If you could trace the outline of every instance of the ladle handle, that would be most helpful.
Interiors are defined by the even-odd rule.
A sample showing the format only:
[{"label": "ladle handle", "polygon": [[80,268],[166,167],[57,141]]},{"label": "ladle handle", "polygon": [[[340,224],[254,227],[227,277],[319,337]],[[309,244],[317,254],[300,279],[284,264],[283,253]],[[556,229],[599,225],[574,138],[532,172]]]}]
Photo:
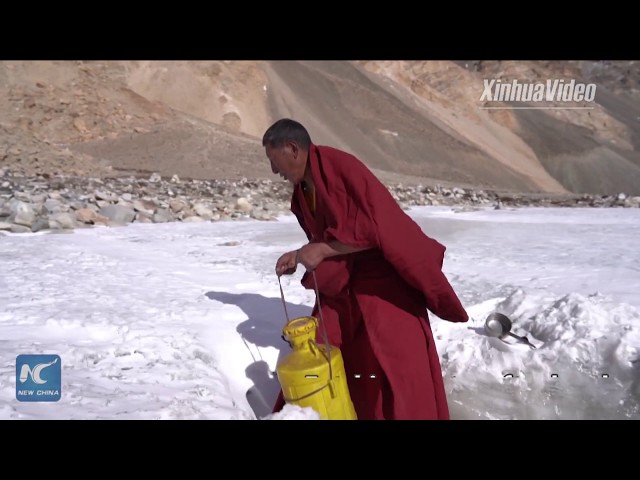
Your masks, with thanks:
[{"label": "ladle handle", "polygon": [[511,332],[508,332],[508,336],[509,335],[515,338],[522,343],[524,343],[530,346],[531,348],[536,349],[536,347],[532,344],[531,344],[526,336],[525,337],[521,337],[516,335]]}]

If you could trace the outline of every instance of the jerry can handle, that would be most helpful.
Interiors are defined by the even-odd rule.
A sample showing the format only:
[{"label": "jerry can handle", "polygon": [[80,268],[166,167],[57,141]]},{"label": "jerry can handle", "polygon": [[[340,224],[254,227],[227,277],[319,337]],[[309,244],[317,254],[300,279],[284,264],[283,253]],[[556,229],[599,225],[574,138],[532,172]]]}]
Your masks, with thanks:
[{"label": "jerry can handle", "polygon": [[[328,336],[320,302],[320,295],[315,271],[312,271],[312,273],[315,285],[316,299],[318,305],[318,309],[320,320],[322,324],[322,331],[326,347],[328,357],[329,371],[329,375],[330,381],[333,380],[333,372],[331,358],[331,347],[328,340]],[[278,276],[279,287],[287,321],[287,323],[290,321],[280,277]]]}]

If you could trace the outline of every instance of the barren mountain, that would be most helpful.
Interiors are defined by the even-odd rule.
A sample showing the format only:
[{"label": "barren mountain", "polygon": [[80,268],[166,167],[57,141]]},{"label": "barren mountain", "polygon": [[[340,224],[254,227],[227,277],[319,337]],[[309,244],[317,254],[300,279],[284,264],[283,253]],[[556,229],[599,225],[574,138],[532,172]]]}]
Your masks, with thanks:
[{"label": "barren mountain", "polygon": [[[615,193],[640,194],[640,62],[374,61],[89,61],[0,61],[0,169],[29,174],[66,174],[98,176],[156,172],[168,177],[176,174],[182,178],[216,178],[259,177],[273,178],[261,144],[262,133],[276,118],[295,118],[307,126],[315,143],[331,145],[354,153],[387,181],[438,183],[533,192]],[[514,108],[515,103],[480,100],[487,80],[543,83],[552,79],[596,84],[597,91],[588,109],[560,109],[557,102],[544,103],[545,109]]]}]

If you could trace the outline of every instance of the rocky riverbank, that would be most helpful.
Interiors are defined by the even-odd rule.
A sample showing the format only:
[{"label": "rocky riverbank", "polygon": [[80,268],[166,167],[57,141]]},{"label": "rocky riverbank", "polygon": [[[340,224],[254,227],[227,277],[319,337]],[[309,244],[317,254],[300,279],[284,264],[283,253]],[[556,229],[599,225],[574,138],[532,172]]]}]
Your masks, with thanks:
[{"label": "rocky riverbank", "polygon": [[[130,223],[199,222],[251,218],[259,220],[272,220],[279,215],[289,212],[291,186],[285,182],[262,179],[220,180],[182,180],[176,176],[165,179],[154,173],[148,178],[130,177],[96,178],[40,175],[36,176],[19,176],[6,169],[0,171],[0,232],[26,233],[44,230],[65,231],[95,225],[122,226]],[[640,197],[630,197],[623,193],[608,196],[590,195],[550,196],[473,190],[450,187],[395,184],[387,187],[403,208],[422,205],[437,205],[452,206],[463,209],[538,206],[573,207],[617,207],[640,208]]]}]

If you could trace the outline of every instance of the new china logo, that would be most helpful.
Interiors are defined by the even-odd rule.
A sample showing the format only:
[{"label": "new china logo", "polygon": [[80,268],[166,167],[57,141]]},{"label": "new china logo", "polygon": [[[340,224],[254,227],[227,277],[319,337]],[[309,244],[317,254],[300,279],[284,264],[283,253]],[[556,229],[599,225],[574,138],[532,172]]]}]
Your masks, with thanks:
[{"label": "new china logo", "polygon": [[26,402],[54,402],[60,400],[61,396],[61,358],[57,355],[49,355],[37,354],[35,355],[18,355],[16,359],[16,400]]}]

